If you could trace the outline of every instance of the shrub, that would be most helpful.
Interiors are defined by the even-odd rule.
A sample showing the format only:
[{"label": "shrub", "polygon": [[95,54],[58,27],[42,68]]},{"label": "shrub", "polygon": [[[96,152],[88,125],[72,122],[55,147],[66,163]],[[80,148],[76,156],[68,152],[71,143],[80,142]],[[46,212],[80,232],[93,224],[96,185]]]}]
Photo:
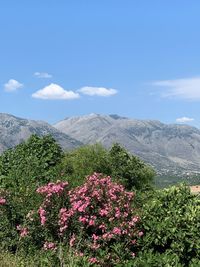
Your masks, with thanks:
[{"label": "shrub", "polygon": [[91,175],[95,172],[98,173],[102,173],[106,175],[110,175],[111,173],[110,163],[109,158],[108,151],[99,144],[94,144],[96,145],[87,145],[66,153],[64,158],[62,161],[62,168],[67,180],[69,181],[71,186],[75,187],[76,186],[82,185],[85,181],[85,177],[89,175]]},{"label": "shrub", "polygon": [[34,236],[40,235],[40,242],[37,247],[47,250],[56,251],[61,249],[60,243],[65,247],[70,247],[79,255],[89,256],[89,263],[97,263],[103,266],[113,266],[118,262],[125,261],[135,256],[135,248],[137,241],[144,233],[136,227],[140,219],[137,215],[137,211],[131,206],[133,202],[134,193],[125,191],[124,186],[112,182],[110,177],[105,177],[100,174],[94,174],[86,179],[86,183],[69,191],[68,184],[64,182],[50,183],[37,189],[37,192],[44,197],[43,201],[35,215],[29,217],[28,224],[23,227],[28,227],[29,234],[24,238],[25,242],[27,238],[32,238],[32,243],[39,238]]},{"label": "shrub", "polygon": [[197,197],[192,195],[186,186],[183,185],[179,187],[172,187],[168,189],[157,191],[154,197],[143,206],[142,225],[145,234],[140,244],[143,252],[151,251],[152,254],[157,255],[158,253],[164,256],[166,253],[171,254],[177,254],[180,263],[184,266],[189,266],[192,261],[200,260],[200,202]]},{"label": "shrub", "polygon": [[15,148],[9,149],[3,153],[0,157],[0,183],[1,187],[8,188],[20,189],[21,186],[30,186],[30,183],[39,184],[45,183],[49,181],[57,175],[57,167],[63,157],[63,153],[60,146],[56,142],[52,137],[48,135],[43,137],[39,137],[36,135],[32,135],[27,141],[16,146]]},{"label": "shrub", "polygon": [[129,153],[122,147],[118,144],[114,144],[110,150],[109,153],[111,165],[111,175],[117,180],[124,185],[127,190],[130,190],[134,188],[140,189],[145,187],[146,185],[150,185],[152,182],[155,175],[155,174],[154,170],[150,166],[146,164],[141,160],[137,157],[132,155]]},{"label": "shrub", "polygon": [[55,179],[59,172],[59,164],[63,155],[62,151],[59,145],[57,145],[54,139],[51,136],[39,137],[32,135],[28,141],[19,145],[12,149],[5,151],[0,157],[0,190],[6,194],[6,205],[2,207],[0,212],[2,213],[2,208],[4,212],[1,217],[0,228],[0,242],[3,246],[12,251],[16,249],[18,238],[16,230],[16,226],[22,223],[25,216],[29,210],[35,207],[40,200],[39,196],[35,194],[36,188],[41,184],[45,183],[51,179]]},{"label": "shrub", "polygon": [[113,180],[114,180],[124,185],[127,190],[140,189],[152,184],[153,178],[155,174],[153,170],[150,166],[146,164],[137,157],[130,154],[123,148],[118,144],[113,145],[110,150],[107,150],[99,144],[95,144],[82,147],[75,150],[66,154],[64,159],[62,163],[63,172],[72,186],[77,186],[83,184],[86,175],[90,175],[95,172],[100,173],[111,176]]}]

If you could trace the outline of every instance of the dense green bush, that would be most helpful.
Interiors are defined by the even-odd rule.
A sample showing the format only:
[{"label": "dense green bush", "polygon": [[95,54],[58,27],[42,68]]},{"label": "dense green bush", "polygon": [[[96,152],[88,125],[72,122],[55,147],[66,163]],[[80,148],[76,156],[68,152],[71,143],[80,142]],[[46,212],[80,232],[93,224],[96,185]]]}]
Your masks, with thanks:
[{"label": "dense green bush", "polygon": [[176,254],[182,266],[189,266],[193,260],[200,261],[200,202],[197,196],[191,194],[188,187],[183,185],[179,187],[172,187],[168,189],[157,191],[156,192],[153,198],[144,205],[142,211],[142,226],[145,234],[141,243],[141,250],[144,252],[149,252],[154,255],[161,254],[161,257],[167,254]]},{"label": "dense green bush", "polygon": [[14,187],[19,187],[20,184],[24,185],[24,183],[28,185],[32,182],[40,184],[45,183],[52,179],[54,177],[57,165],[60,163],[63,156],[63,153],[61,148],[52,137],[48,135],[43,137],[39,137],[33,134],[27,141],[16,146],[15,148],[9,149],[3,153],[0,157],[0,183],[1,187],[7,188]]},{"label": "dense green bush", "polygon": [[60,147],[51,136],[40,137],[33,135],[25,142],[12,149],[9,149],[0,156],[0,189],[6,196],[7,203],[4,208],[5,212],[1,217],[0,228],[0,242],[4,247],[6,246],[12,250],[15,250],[18,239],[16,236],[16,225],[20,224],[29,210],[35,207],[40,199],[35,193],[36,188],[40,185],[52,180],[56,179],[59,173],[59,164],[63,156],[63,153]]},{"label": "dense green bush", "polygon": [[109,175],[111,174],[111,170],[108,151],[99,144],[94,144],[96,145],[89,145],[78,148],[70,152],[67,152],[62,162],[62,165],[63,173],[72,186],[75,186],[83,184],[86,176],[90,175],[95,172]]},{"label": "dense green bush", "polygon": [[111,176],[115,179],[119,181],[124,185],[126,189],[130,190],[134,188],[140,189],[145,187],[147,185],[151,184],[155,175],[154,171],[150,166],[146,164],[141,160],[137,157],[132,155],[129,153],[122,147],[118,144],[114,144],[111,148],[109,152],[109,156],[111,167]]},{"label": "dense green bush", "polygon": [[153,178],[155,174],[154,170],[150,166],[146,164],[137,157],[130,154],[122,147],[118,144],[113,145],[110,150],[107,150],[99,144],[95,144],[82,147],[75,150],[66,154],[64,159],[62,163],[63,171],[67,178],[73,186],[84,184],[85,176],[90,175],[95,172],[102,173],[106,175],[110,175],[114,180],[119,182],[124,185],[127,190],[135,188],[139,189],[143,188],[147,185],[152,184]]}]

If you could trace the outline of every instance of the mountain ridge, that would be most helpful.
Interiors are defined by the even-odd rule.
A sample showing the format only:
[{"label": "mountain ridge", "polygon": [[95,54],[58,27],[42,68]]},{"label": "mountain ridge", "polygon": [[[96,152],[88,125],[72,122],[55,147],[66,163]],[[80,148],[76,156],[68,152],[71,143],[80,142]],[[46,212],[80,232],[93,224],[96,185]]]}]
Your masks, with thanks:
[{"label": "mountain ridge", "polygon": [[55,124],[54,127],[85,144],[92,144],[97,142],[101,143],[106,147],[110,147],[115,142],[117,142],[124,146],[127,150],[143,159],[143,160],[152,165],[161,173],[165,173],[169,170],[175,173],[180,170],[194,172],[200,172],[199,161],[200,163],[200,131],[198,128],[184,124],[165,124],[157,120],[144,120],[132,119],[125,117],[121,117],[115,114],[107,115],[95,114],[93,113],[88,115],[68,118]]},{"label": "mountain ridge", "polygon": [[64,119],[53,125],[51,125],[44,121],[31,120],[22,118],[6,113],[0,113],[0,153],[9,148],[13,147],[27,139],[32,134],[42,135],[51,134],[65,150],[70,150],[78,147],[84,144],[89,144],[100,143],[107,148],[111,147],[113,143],[118,143],[125,147],[129,152],[138,156],[146,162],[150,164],[157,170],[159,174],[166,174],[171,173],[175,175],[185,173],[200,173],[200,130],[195,127],[183,124],[165,124],[157,120],[145,120],[131,119],[127,117],[122,117],[116,114],[106,115],[97,114],[93,113],[88,115],[69,117]]},{"label": "mountain ridge", "polygon": [[81,145],[81,142],[61,132],[46,122],[44,121],[40,121],[24,119],[10,114],[4,113],[0,113],[0,154],[4,151],[9,148],[11,148],[28,139],[32,134],[36,134],[40,136],[51,134],[60,145],[65,149],[72,149],[77,147]]}]

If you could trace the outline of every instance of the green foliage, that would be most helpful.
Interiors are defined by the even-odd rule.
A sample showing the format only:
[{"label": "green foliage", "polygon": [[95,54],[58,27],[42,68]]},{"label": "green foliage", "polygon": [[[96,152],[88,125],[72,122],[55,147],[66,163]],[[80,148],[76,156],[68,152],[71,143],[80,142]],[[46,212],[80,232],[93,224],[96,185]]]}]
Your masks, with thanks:
[{"label": "green foliage", "polygon": [[83,184],[86,176],[90,175],[95,172],[110,175],[111,173],[109,158],[108,151],[105,149],[100,144],[96,144],[94,145],[90,145],[81,147],[65,154],[65,157],[62,162],[62,168],[64,173],[67,177],[67,179],[73,187],[74,186],[75,186]]},{"label": "green foliage", "polygon": [[1,187],[8,188],[18,186],[21,184],[30,184],[32,181],[39,184],[44,183],[50,180],[54,177],[56,167],[60,162],[63,155],[61,148],[52,137],[48,135],[43,137],[39,137],[33,134],[26,142],[20,144],[14,148],[6,151],[0,156],[0,181]]},{"label": "green foliage", "polygon": [[57,178],[59,171],[59,164],[63,156],[63,153],[60,147],[51,136],[39,137],[34,135],[29,138],[27,142],[21,144],[12,149],[9,149],[0,156],[0,189],[5,191],[7,203],[4,209],[6,209],[3,216],[1,216],[0,229],[0,243],[4,246],[11,250],[15,250],[18,241],[16,231],[16,226],[22,222],[25,215],[38,203],[39,199],[35,192],[38,185],[46,183],[46,182]]},{"label": "green foliage", "polygon": [[136,188],[140,189],[147,185],[151,184],[155,173],[151,167],[146,164],[137,157],[130,154],[123,148],[118,144],[114,144],[110,150],[107,150],[99,144],[95,144],[82,147],[75,150],[66,154],[64,159],[62,163],[63,171],[67,178],[73,186],[84,184],[85,176],[90,175],[95,172],[104,174],[112,176],[113,179],[123,184],[127,190],[131,189]]},{"label": "green foliage", "polygon": [[183,266],[179,261],[178,255],[170,253],[161,254],[157,253],[155,254],[151,251],[149,252],[139,253],[134,260],[130,261],[127,262],[122,265],[117,265],[117,267],[162,267],[183,267]]},{"label": "green foliage", "polygon": [[111,174],[115,179],[120,181],[126,188],[126,189],[130,190],[134,188],[142,188],[146,185],[150,184],[152,181],[155,174],[154,170],[149,166],[139,159],[138,157],[131,155],[123,148],[118,144],[114,144],[110,150],[109,153],[111,165],[111,170],[112,170]]},{"label": "green foliage", "polygon": [[143,214],[142,218],[143,224],[143,230],[145,234],[141,243],[141,251],[150,251],[154,254],[158,253],[163,254],[169,253],[177,255],[181,264],[184,266],[188,266],[194,260],[200,260],[200,202],[197,197],[192,195],[186,186],[183,185],[179,187],[172,187],[168,189],[157,191],[153,198],[143,206]]}]

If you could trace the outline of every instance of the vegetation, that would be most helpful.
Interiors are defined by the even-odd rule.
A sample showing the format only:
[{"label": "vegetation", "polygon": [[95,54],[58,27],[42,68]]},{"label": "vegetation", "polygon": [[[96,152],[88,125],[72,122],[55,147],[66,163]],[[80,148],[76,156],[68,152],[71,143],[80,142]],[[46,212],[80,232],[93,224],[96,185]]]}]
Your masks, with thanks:
[{"label": "vegetation", "polygon": [[101,145],[85,146],[71,152],[63,153],[60,147],[51,136],[42,137],[32,136],[27,142],[7,151],[0,156],[0,238],[1,248],[0,261],[3,266],[124,266],[142,266],[191,267],[200,266],[200,201],[198,197],[191,194],[188,188],[184,185],[175,186],[163,190],[154,188],[153,183],[154,171],[135,156],[130,155],[124,148],[116,144],[109,150],[104,149]]},{"label": "vegetation", "polygon": [[111,176],[113,180],[117,181],[124,185],[127,190],[145,188],[143,187],[152,184],[153,178],[155,174],[154,170],[148,165],[143,162],[137,157],[130,154],[122,147],[118,144],[113,145],[110,150],[107,150],[99,144],[95,144],[82,147],[75,150],[66,154],[62,162],[63,166],[63,173],[70,182],[74,186],[82,184],[84,182],[85,176],[90,175],[95,172],[100,173]]}]

